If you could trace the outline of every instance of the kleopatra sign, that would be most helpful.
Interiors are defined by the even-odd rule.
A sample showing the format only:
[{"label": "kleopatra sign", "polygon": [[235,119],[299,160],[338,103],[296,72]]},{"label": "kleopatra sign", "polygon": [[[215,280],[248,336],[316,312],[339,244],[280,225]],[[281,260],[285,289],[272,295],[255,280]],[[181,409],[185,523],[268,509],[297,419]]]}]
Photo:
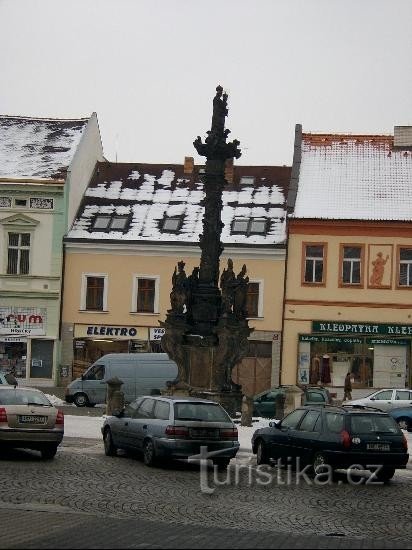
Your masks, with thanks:
[{"label": "kleopatra sign", "polygon": [[316,333],[343,334],[353,335],[352,334],[369,336],[378,335],[382,335],[393,336],[397,335],[402,336],[412,336],[412,325],[384,324],[375,323],[375,324],[368,323],[333,321],[312,321],[312,331]]}]

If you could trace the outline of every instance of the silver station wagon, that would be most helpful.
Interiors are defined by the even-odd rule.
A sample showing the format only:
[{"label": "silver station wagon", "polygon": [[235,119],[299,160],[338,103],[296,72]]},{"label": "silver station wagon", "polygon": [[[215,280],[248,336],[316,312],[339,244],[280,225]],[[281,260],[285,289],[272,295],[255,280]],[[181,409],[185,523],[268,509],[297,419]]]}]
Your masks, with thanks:
[{"label": "silver station wagon", "polygon": [[209,452],[217,452],[212,459],[219,469],[226,469],[231,459],[235,457],[239,449],[238,434],[237,428],[225,410],[218,403],[193,398],[171,397],[151,397],[139,398],[126,407],[124,411],[119,411],[105,420],[102,430],[106,456],[115,456],[118,449],[142,451],[144,462],[147,466],[169,459],[186,459],[200,453],[202,446],[206,446]]},{"label": "silver station wagon", "polygon": [[5,447],[14,448],[31,449],[40,451],[43,459],[52,459],[56,455],[57,449],[63,438],[64,432],[64,416],[62,412],[55,408],[41,391],[30,388],[17,388],[13,386],[0,385],[0,450]]}]

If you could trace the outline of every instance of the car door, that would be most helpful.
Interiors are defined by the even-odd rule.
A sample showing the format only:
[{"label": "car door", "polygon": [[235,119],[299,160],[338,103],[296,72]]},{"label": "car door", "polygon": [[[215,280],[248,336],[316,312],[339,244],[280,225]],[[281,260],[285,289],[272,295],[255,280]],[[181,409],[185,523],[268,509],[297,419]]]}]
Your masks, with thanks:
[{"label": "car door", "polygon": [[385,412],[393,408],[393,403],[395,398],[394,396],[395,390],[382,390],[373,395],[368,399],[369,403],[364,403],[369,405]]},{"label": "car door", "polygon": [[291,433],[291,446],[293,449],[293,453],[295,458],[300,460],[300,464],[307,464],[309,463],[314,451],[318,446],[321,430],[321,410],[309,410],[298,426],[298,428]]},{"label": "car door", "polygon": [[276,399],[280,392],[279,390],[273,390],[262,395],[255,401],[254,406],[256,415],[266,418],[275,418],[276,408]]},{"label": "car door", "polygon": [[297,409],[285,417],[275,430],[280,430],[280,434],[275,434],[276,438],[272,440],[271,456],[276,456],[282,459],[294,458],[296,455],[296,448],[295,433],[303,417],[304,417],[308,409]]},{"label": "car door", "polygon": [[127,448],[129,444],[128,438],[129,426],[130,423],[137,410],[140,405],[142,400],[138,399],[129,404],[125,409],[121,417],[112,417],[110,420],[110,427],[112,431],[113,439],[116,445],[120,448]]},{"label": "car door", "polygon": [[82,388],[84,392],[87,396],[90,403],[94,404],[105,403],[106,397],[107,386],[104,381],[105,377],[105,372],[106,366],[102,363],[96,363],[87,371],[82,379]]},{"label": "car door", "polygon": [[155,400],[150,398],[144,398],[130,420],[126,431],[127,437],[128,447],[134,449],[141,450],[143,447],[143,442],[146,436],[151,433],[151,424],[154,418],[154,410]]},{"label": "car door", "polygon": [[397,408],[407,407],[411,405],[412,405],[412,391],[406,389],[404,390],[396,390],[395,393],[395,399],[393,402],[392,409]]}]

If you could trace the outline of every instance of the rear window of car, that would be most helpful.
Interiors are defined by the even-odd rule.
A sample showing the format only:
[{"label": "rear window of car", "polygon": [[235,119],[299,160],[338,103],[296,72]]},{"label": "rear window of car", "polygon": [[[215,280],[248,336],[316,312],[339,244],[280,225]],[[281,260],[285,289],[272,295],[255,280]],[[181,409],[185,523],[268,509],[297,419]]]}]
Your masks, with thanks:
[{"label": "rear window of car", "polygon": [[51,404],[45,395],[41,393],[27,390],[11,389],[5,389],[0,392],[0,405],[29,405],[52,406]]},{"label": "rear window of car", "polygon": [[352,433],[357,434],[382,433],[393,434],[397,434],[401,433],[397,424],[393,418],[389,416],[366,414],[356,415],[351,416],[351,429]]},{"label": "rear window of car", "polygon": [[343,431],[344,427],[344,415],[336,413],[326,413],[325,417],[326,427],[329,432],[334,433],[340,433]]},{"label": "rear window of car", "polygon": [[174,410],[175,420],[186,421],[195,421],[218,422],[231,422],[231,419],[224,409],[217,404],[213,404],[189,402],[183,403],[175,403]]}]

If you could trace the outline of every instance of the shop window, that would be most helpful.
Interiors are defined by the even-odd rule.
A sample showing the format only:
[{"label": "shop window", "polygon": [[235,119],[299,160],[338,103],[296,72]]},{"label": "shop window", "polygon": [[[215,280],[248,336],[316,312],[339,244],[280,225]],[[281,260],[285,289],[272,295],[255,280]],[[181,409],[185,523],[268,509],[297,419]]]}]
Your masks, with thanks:
[{"label": "shop window", "polygon": [[89,274],[83,276],[82,299],[81,309],[88,311],[107,311],[107,275]]},{"label": "shop window", "polygon": [[30,251],[31,237],[30,233],[8,233],[8,255],[7,274],[21,275],[25,275],[29,274],[30,268]]},{"label": "shop window", "polygon": [[361,285],[362,260],[363,250],[361,246],[342,246],[342,277],[341,281],[343,285]]},{"label": "shop window", "polygon": [[132,311],[136,313],[142,313],[153,314],[158,313],[159,301],[159,277],[154,277],[136,276],[134,282],[133,303],[133,307]]},{"label": "shop window", "polygon": [[325,281],[325,245],[306,244],[304,247],[304,260],[305,264],[304,271],[304,283],[317,284],[323,284]]},{"label": "shop window", "polygon": [[412,248],[400,248],[399,255],[399,286],[404,287],[412,287]]}]

